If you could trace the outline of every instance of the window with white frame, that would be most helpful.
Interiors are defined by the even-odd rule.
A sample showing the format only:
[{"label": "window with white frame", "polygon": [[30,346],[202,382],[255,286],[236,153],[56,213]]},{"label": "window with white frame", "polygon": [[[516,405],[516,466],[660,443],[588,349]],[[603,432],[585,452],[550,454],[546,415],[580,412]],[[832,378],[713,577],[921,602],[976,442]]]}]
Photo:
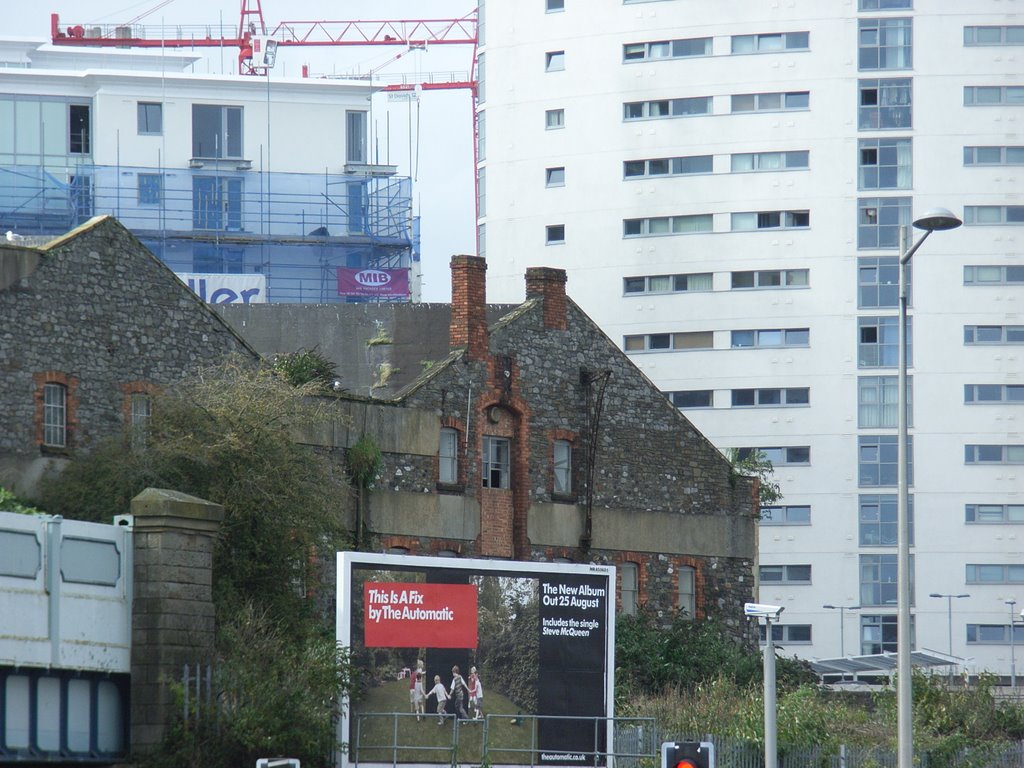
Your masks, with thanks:
[{"label": "window with white frame", "polygon": [[629,352],[705,349],[713,349],[713,331],[698,331],[694,332],[660,333],[639,335],[628,335],[624,337],[624,351]]},{"label": "window with white frame", "polygon": [[877,11],[894,10],[913,9],[913,0],[859,0],[858,7],[858,11]]},{"label": "window with white frame", "polygon": [[137,102],[137,132],[141,135],[159,135],[163,133],[162,118],[162,103],[156,102]]},{"label": "window with white frame", "polygon": [[438,480],[440,484],[453,485],[458,484],[458,449],[459,435],[456,429],[448,427],[442,427],[440,431],[439,450],[439,471]]},{"label": "window with white frame", "polygon": [[760,524],[765,525],[809,525],[811,521],[811,507],[807,505],[775,505],[773,506],[761,506],[760,511]]},{"label": "window with white frame", "polygon": [[964,389],[964,404],[999,403],[1004,404],[1008,403],[1024,405],[1024,385],[982,384],[965,384]]},{"label": "window with white frame", "polygon": [[965,523],[985,524],[1024,523],[1024,504],[965,504]]},{"label": "window with white frame", "polygon": [[805,169],[809,168],[809,151],[805,150],[746,153],[731,154],[731,172],[777,171],[782,170]]},{"label": "window with white frame", "polygon": [[620,575],[620,611],[622,615],[631,616],[636,614],[638,607],[639,577],[637,563],[624,562],[619,564],[618,570]]},{"label": "window with white frame", "polygon": [[573,493],[572,480],[572,446],[569,440],[554,440],[552,445],[553,459],[553,494],[561,496],[568,496]]},{"label": "window with white frame", "polygon": [[[858,318],[858,367],[863,368],[888,367],[896,367],[898,363],[899,325],[898,316],[863,316]],[[912,318],[908,316],[907,343],[907,364],[912,366]]]},{"label": "window with white frame", "polygon": [[695,568],[688,566],[681,566],[677,569],[678,585],[677,609],[684,618],[693,619],[696,613],[696,580]]},{"label": "window with white frame", "polygon": [[[896,307],[898,303],[898,291],[899,269],[897,256],[858,256],[858,308],[873,308]],[[909,264],[907,270],[907,288],[909,296],[912,271]]]},{"label": "window with white frame", "polygon": [[890,139],[863,139],[858,142],[859,154],[859,189],[909,189],[912,185],[912,138],[892,138]]},{"label": "window with white frame", "polygon": [[[858,428],[896,428],[898,424],[898,382],[896,376],[860,376],[858,380]],[[907,413],[908,425],[912,426],[912,377],[907,378]]]},{"label": "window with white frame", "polygon": [[1011,465],[1024,464],[1024,445],[1018,444],[966,444],[965,449],[965,464],[1004,464]]},{"label": "window with white frame", "polygon": [[1024,284],[1024,266],[982,265],[969,265],[964,267],[964,285],[1015,285]]},{"label": "window with white frame", "polygon": [[628,179],[713,173],[713,155],[708,155],[672,157],[624,161],[623,168],[624,178]]},{"label": "window with white frame", "polygon": [[771,211],[731,213],[731,231],[749,231],[787,229],[801,229],[809,227],[809,210],[796,210],[792,211]]},{"label": "window with white frame", "polygon": [[809,346],[809,328],[791,328],[789,329],[767,329],[735,330],[731,332],[731,347],[736,348],[759,347],[804,347]]},{"label": "window with white frame", "polygon": [[663,235],[681,235],[711,232],[713,227],[713,214],[696,214],[694,215],[685,215],[629,219],[623,221],[624,237],[656,236]]},{"label": "window with white frame", "polygon": [[1024,640],[1024,626],[1015,623],[1012,628],[1013,636],[1011,641],[1011,627],[1007,624],[978,624],[968,623],[966,627],[966,643],[971,644],[982,644],[1003,645],[1016,644]]},{"label": "window with white frame", "polygon": [[797,32],[769,33],[742,35],[734,35],[731,39],[731,53],[736,54],[778,52],[788,50],[807,50],[809,46],[809,32],[804,31]]},{"label": "window with white frame", "polygon": [[139,205],[158,205],[162,202],[163,194],[163,174],[157,173],[137,173],[138,193],[137,197]]},{"label": "window with white frame", "polygon": [[1024,25],[1005,25],[1003,26],[964,26],[964,45],[971,46],[1016,45],[1024,45]]},{"label": "window with white frame", "polygon": [[899,244],[899,231],[901,226],[911,226],[911,197],[893,197],[891,198],[858,198],[858,249],[897,249]]},{"label": "window with white frame", "polygon": [[43,385],[43,445],[49,447],[63,448],[67,447],[67,390],[65,386],[58,383],[48,382]]},{"label": "window with white frame", "polygon": [[966,564],[966,584],[1024,584],[1024,565],[1018,564]]},{"label": "window with white frame", "polygon": [[550,51],[545,54],[545,72],[561,71],[565,69],[565,51]]},{"label": "window with white frame", "polygon": [[563,165],[558,167],[550,167],[545,169],[545,185],[548,187],[560,187],[565,185],[565,169]]},{"label": "window with white frame", "polygon": [[809,269],[785,269],[778,270],[737,271],[731,272],[731,289],[736,290],[762,288],[801,288],[809,286]]},{"label": "window with white frame", "polygon": [[896,614],[890,615],[862,615],[860,620],[861,632],[861,653],[865,655],[871,655],[897,652],[898,622]]},{"label": "window with white frame", "polygon": [[629,277],[623,279],[623,290],[626,295],[705,291],[712,291],[712,273],[693,273],[689,274],[661,275]]},{"label": "window with white frame", "polygon": [[756,455],[771,463],[773,467],[780,466],[801,466],[810,464],[810,446],[787,446],[785,447],[741,447],[736,449],[737,457],[740,460]]},{"label": "window with white frame", "polygon": [[564,11],[564,0],[545,0],[545,8],[546,12],[557,12]]},{"label": "window with white frame", "polygon": [[858,129],[863,130],[904,129],[912,128],[912,78],[860,79],[858,89]]},{"label": "window with white frame", "polygon": [[964,146],[964,165],[1024,165],[1024,146]]},{"label": "window with white frame", "polygon": [[[858,484],[862,487],[895,487],[897,483],[898,464],[897,459],[898,439],[896,435],[863,435],[858,437]],[[913,485],[913,436],[907,436],[907,483]]]},{"label": "window with white frame", "polygon": [[[859,546],[873,546],[888,547],[897,545],[898,527],[898,509],[897,496],[893,494],[861,494],[859,498]],[[908,528],[909,540],[913,545],[913,497],[908,495]]]},{"label": "window with white frame", "polygon": [[483,436],[483,487],[495,489],[506,489],[510,488],[511,471],[510,466],[510,439],[501,437]]},{"label": "window with white frame", "polygon": [[777,584],[811,584],[811,565],[807,564],[798,565],[760,565],[759,570],[759,577],[762,584],[772,583]]},{"label": "window with white frame", "polygon": [[555,225],[547,225],[545,229],[545,240],[547,245],[562,244],[565,242],[565,226],[561,224]]},{"label": "window with white frame", "polygon": [[550,130],[561,129],[565,127],[565,112],[563,108],[559,108],[557,109],[550,109],[545,111],[545,129]]},{"label": "window with white frame", "polygon": [[[860,604],[866,606],[896,606],[898,585],[897,572],[897,554],[861,554],[859,558],[860,580]],[[911,568],[911,602],[913,603],[913,572]],[[915,557],[911,555],[911,562]]]},{"label": "window with white frame", "polygon": [[222,105],[192,104],[192,157],[197,158],[222,159],[228,158],[237,159],[243,158],[243,107]]},{"label": "window with white frame", "polygon": [[[788,645],[797,644],[810,644],[812,640],[812,624],[784,624],[772,623],[771,627],[773,644],[784,643]],[[767,625],[759,625],[759,642],[763,645],[767,643]]]},{"label": "window with white frame", "polygon": [[1024,223],[1024,205],[1010,205],[1002,206],[989,205],[985,206],[964,206],[964,223],[968,225],[993,225],[1016,224]]},{"label": "window with white frame", "polygon": [[710,56],[712,52],[712,38],[708,37],[629,43],[623,45],[623,62],[629,62],[646,61],[664,59]]},{"label": "window with white frame", "polygon": [[859,70],[895,70],[912,68],[912,18],[867,18],[859,20]]},{"label": "window with white frame", "polygon": [[797,91],[793,92],[774,92],[747,94],[736,94],[731,96],[731,111],[735,113],[750,112],[775,111],[805,110],[809,109],[809,91]]},{"label": "window with white frame", "polygon": [[994,325],[990,326],[966,325],[964,329],[964,345],[987,344],[1024,344],[1024,326],[1012,326]]},{"label": "window with white frame", "polygon": [[701,97],[694,97],[633,102],[627,102],[623,104],[623,117],[625,121],[648,119],[669,118],[706,115],[711,113],[712,99],[709,95]]},{"label": "window with white frame", "polygon": [[129,395],[129,404],[131,425],[130,440],[133,447],[140,448],[146,444],[148,430],[152,413],[152,400],[149,394],[145,392],[134,392]]},{"label": "window with white frame", "polygon": [[809,404],[809,387],[799,388],[760,388],[732,389],[731,394],[731,401],[732,407],[767,407],[800,406]]},{"label": "window with white frame", "polygon": [[708,408],[713,407],[713,390],[686,390],[666,393],[671,403],[677,408]]},{"label": "window with white frame", "polygon": [[964,106],[1009,105],[1019,105],[1024,104],[1024,85],[1019,86],[964,86]]}]

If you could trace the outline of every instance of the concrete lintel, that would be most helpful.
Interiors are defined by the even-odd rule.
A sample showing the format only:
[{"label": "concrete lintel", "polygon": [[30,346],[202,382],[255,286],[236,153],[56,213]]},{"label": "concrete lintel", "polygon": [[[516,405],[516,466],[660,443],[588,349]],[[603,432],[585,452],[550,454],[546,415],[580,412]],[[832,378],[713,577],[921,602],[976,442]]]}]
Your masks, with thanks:
[{"label": "concrete lintel", "polygon": [[217,532],[224,517],[224,509],[222,505],[172,490],[151,488],[147,488],[131,500],[131,507],[135,531],[141,533],[169,530],[175,530],[213,534]]}]

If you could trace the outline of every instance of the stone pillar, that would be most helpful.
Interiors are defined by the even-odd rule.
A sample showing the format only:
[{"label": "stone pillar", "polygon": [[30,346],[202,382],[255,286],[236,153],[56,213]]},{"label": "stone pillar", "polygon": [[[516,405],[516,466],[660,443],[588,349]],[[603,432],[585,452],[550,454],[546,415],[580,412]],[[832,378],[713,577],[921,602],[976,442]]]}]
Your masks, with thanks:
[{"label": "stone pillar", "polygon": [[181,679],[183,665],[211,661],[214,647],[215,620],[212,589],[212,574],[215,539],[224,514],[222,506],[175,491],[148,488],[132,500],[134,555],[131,668],[131,749],[133,754],[143,754],[159,745],[175,715],[170,684]]}]

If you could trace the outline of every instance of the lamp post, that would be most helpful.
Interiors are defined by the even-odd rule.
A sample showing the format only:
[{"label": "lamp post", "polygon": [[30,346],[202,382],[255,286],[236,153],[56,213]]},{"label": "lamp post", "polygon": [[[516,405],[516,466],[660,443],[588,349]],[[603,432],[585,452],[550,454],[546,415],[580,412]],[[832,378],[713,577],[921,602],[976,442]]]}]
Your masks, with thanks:
[{"label": "lamp post", "polygon": [[840,605],[826,604],[822,606],[825,609],[834,609],[839,611],[840,619],[840,656],[845,658],[845,653],[844,638],[845,634],[844,629],[844,614],[846,610],[857,610],[862,607],[859,605]]},{"label": "lamp post", "polygon": [[1012,598],[1003,602],[1010,608],[1010,621],[1009,625],[1010,637],[1011,663],[1010,678],[1011,695],[1015,695],[1016,691],[1015,649],[1015,613],[1014,608],[1016,604],[1016,600]]},{"label": "lamp post", "polygon": [[932,232],[956,229],[963,222],[947,209],[935,208],[913,222],[915,227],[925,232],[914,244],[908,246],[908,230],[902,225],[899,231],[899,265],[898,274],[899,302],[898,377],[898,439],[897,454],[898,476],[898,538],[897,557],[898,579],[897,658],[898,768],[913,768],[911,637],[909,529],[908,509],[907,450],[908,431],[907,416],[907,314],[906,270],[912,257]]},{"label": "lamp post", "polygon": [[749,618],[763,619],[765,622],[766,638],[763,661],[764,734],[764,748],[765,752],[764,763],[765,768],[777,768],[778,764],[777,744],[776,677],[775,649],[772,631],[772,620],[778,622],[784,607],[780,606],[751,603],[744,603],[744,614]]},{"label": "lamp post", "polygon": [[952,620],[952,610],[951,612],[952,599],[957,598],[969,598],[970,594],[951,594],[931,593],[929,596],[933,598],[947,598],[948,636],[949,647],[948,654],[951,658],[953,656],[952,647],[953,649]]}]

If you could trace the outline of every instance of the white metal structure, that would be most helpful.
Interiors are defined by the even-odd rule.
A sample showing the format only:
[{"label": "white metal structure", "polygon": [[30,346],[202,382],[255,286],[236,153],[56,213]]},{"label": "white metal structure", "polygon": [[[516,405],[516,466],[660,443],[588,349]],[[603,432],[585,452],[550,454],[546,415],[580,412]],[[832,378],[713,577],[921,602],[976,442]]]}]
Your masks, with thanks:
[{"label": "white metal structure", "polygon": [[[932,240],[914,263],[911,301],[911,474],[915,649],[947,652],[948,609],[928,593],[971,593],[952,614],[952,652],[960,670],[1010,673],[1011,637],[1004,600],[1024,598],[1024,377],[1024,178],[1024,20],[1013,2],[985,0],[955,5],[942,0],[883,0],[692,3],[681,0],[540,0],[506,4],[491,0],[480,9],[480,245],[488,260],[489,296],[498,301],[519,300],[524,259],[567,269],[573,297],[718,447],[766,449],[785,496],[761,525],[760,600],[787,608],[773,632],[784,652],[811,658],[896,651],[897,265],[900,227],[936,205],[949,207],[966,225]],[[843,639],[825,604],[860,605]]]}]

